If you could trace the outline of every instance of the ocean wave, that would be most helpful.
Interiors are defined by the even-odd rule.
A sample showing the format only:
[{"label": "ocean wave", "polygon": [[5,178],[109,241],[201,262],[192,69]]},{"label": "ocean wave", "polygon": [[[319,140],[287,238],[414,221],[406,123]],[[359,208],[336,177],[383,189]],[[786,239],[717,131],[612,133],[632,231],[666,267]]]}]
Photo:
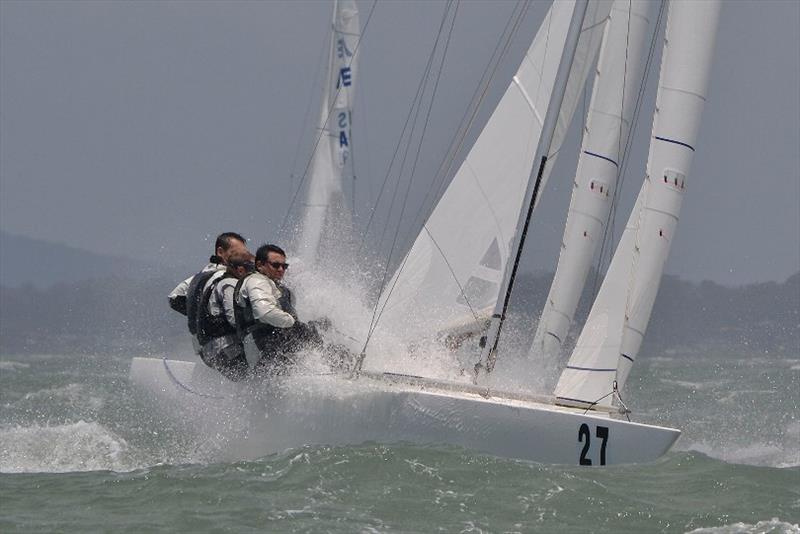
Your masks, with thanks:
[{"label": "ocean wave", "polygon": [[695,529],[687,532],[687,534],[800,534],[800,525],[783,521],[778,518],[773,518],[769,520],[759,521],[754,524],[739,522],[727,525],[716,527],[707,527]]},{"label": "ocean wave", "polygon": [[725,379],[694,381],[662,378],[658,380],[663,383],[676,386],[687,389],[696,390],[706,390],[719,388],[733,382],[733,379]]},{"label": "ocean wave", "polygon": [[54,473],[104,470],[121,471],[131,471],[139,466],[131,465],[128,445],[124,439],[95,422],[78,421],[72,424],[45,426],[12,427],[0,429],[0,473]]},{"label": "ocean wave", "polygon": [[782,468],[794,467],[800,465],[800,452],[793,443],[786,448],[775,444],[756,442],[745,445],[733,444],[722,446],[703,440],[690,443],[684,450],[695,451],[716,459],[731,463]]},{"label": "ocean wave", "polygon": [[26,393],[23,398],[26,401],[56,401],[61,404],[66,403],[73,406],[84,406],[93,410],[98,410],[102,408],[105,401],[100,397],[93,395],[88,392],[88,386],[84,384],[72,383],[59,387],[42,389],[32,392]]},{"label": "ocean wave", "polygon": [[30,367],[29,363],[20,362],[7,360],[0,360],[0,371],[14,371],[18,369],[24,369]]}]

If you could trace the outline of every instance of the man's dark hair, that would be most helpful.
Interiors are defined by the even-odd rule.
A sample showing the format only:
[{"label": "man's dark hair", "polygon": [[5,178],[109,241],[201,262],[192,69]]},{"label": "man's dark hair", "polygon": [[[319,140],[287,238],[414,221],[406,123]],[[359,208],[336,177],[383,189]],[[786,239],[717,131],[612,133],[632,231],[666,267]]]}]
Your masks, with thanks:
[{"label": "man's dark hair", "polygon": [[285,257],[286,255],[285,251],[281,248],[276,245],[270,244],[264,244],[259,247],[256,252],[255,259],[256,263],[263,264],[267,262],[268,253],[271,252],[277,253]]},{"label": "man's dark hair", "polygon": [[255,270],[255,266],[253,262],[252,256],[245,255],[241,255],[233,258],[229,260],[228,264],[228,268],[229,272],[234,273],[237,268],[244,267],[249,274]]},{"label": "man's dark hair", "polygon": [[231,245],[231,240],[234,239],[241,241],[242,243],[246,243],[246,239],[239,234],[235,232],[224,232],[219,235],[216,239],[214,250],[216,251],[219,247],[227,251]]}]

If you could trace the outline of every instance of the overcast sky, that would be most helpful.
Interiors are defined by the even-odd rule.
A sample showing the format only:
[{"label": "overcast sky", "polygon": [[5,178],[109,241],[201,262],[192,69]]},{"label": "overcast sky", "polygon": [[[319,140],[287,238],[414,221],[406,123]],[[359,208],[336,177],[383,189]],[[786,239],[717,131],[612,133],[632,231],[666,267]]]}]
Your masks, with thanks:
[{"label": "overcast sky", "polygon": [[[302,174],[311,142],[319,95],[319,65],[332,10],[327,2],[135,1],[43,2],[0,0],[0,226],[7,232],[62,243],[98,252],[153,259],[171,265],[201,264],[210,251],[209,236],[233,228],[258,242],[275,240],[294,186],[290,173]],[[677,237],[665,272],[694,280],[710,279],[728,284],[784,279],[800,269],[800,2],[736,2],[723,5],[708,99]],[[444,7],[442,2],[383,2],[378,2],[363,38],[354,130],[357,181],[356,210],[362,225],[377,195],[436,34]],[[412,204],[417,203],[462,117],[514,3],[465,1],[460,4],[420,163]],[[552,269],[555,264],[576,159],[562,156],[544,195],[527,252],[527,269]],[[490,89],[479,123],[484,121],[508,84],[547,9],[547,3],[534,3]],[[642,182],[650,125],[640,126],[625,183],[628,204]],[[374,2],[359,1],[362,27]],[[652,102],[642,114],[648,123],[652,116]],[[577,133],[570,137],[577,150]]]}]

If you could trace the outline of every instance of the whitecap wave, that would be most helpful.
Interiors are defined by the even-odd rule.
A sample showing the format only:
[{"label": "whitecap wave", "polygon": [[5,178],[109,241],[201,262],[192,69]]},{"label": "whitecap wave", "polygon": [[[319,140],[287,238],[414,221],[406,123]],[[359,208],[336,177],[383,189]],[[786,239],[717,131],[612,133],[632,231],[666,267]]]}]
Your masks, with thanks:
[{"label": "whitecap wave", "polygon": [[752,524],[741,522],[715,527],[705,527],[692,530],[687,532],[687,534],[800,534],[800,525],[787,522],[777,518],[773,518]]},{"label": "whitecap wave", "polygon": [[0,473],[72,472],[104,470],[121,471],[129,471],[138,467],[131,464],[128,444],[124,439],[95,422],[79,421],[71,424],[44,426],[13,427],[0,429]]},{"label": "whitecap wave", "polygon": [[800,450],[793,444],[786,447],[773,443],[758,442],[747,444],[737,444],[719,445],[703,440],[690,443],[685,450],[695,451],[720,460],[730,463],[775,467],[781,468],[792,467],[800,465]]},{"label": "whitecap wave", "polygon": [[20,362],[8,360],[0,360],[0,371],[15,371],[18,369],[24,369],[30,367],[29,363]]}]

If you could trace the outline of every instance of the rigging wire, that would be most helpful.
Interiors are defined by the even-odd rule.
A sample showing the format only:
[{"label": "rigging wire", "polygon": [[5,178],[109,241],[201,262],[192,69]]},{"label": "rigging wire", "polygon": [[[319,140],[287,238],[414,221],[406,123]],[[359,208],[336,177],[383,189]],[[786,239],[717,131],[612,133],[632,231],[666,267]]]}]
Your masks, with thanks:
[{"label": "rigging wire", "polygon": [[[460,151],[467,134],[471,129],[497,70],[509,47],[512,35],[514,35],[519,27],[519,22],[527,10],[529,3],[522,0],[518,0],[490,57],[488,64],[484,68],[479,83],[474,92],[449,147],[438,167],[428,191],[423,200],[411,226],[412,230],[420,225],[420,221],[423,211],[427,211],[429,215],[432,208],[425,210],[426,204],[430,198],[434,186],[438,184],[436,199],[440,195],[444,181],[449,174],[456,157]],[[364,235],[368,234],[371,221],[383,192],[383,185],[374,204]],[[521,14],[516,12],[520,5],[525,6]],[[508,27],[512,27],[510,33]]]},{"label": "rigging wire", "polygon": [[[520,0],[515,6],[491,55],[489,61],[482,74],[467,110],[461,119],[459,125],[447,151],[438,168],[414,219],[416,228],[426,203],[438,180],[437,197],[440,196],[446,178],[475,120],[498,68],[508,51],[511,43],[518,30],[530,4]],[[439,252],[459,289],[477,324],[480,318],[470,302],[462,285],[455,275],[454,271],[432,234],[427,233]],[[373,318],[362,352],[363,357],[370,339],[385,309],[397,283],[395,279],[377,316],[373,313]],[[410,250],[401,262],[398,272],[402,271],[409,256]],[[380,294],[375,309],[380,305]],[[381,286],[385,285],[385,277]],[[427,230],[423,224],[423,231]]]},{"label": "rigging wire", "polygon": [[[657,17],[645,65],[644,73],[638,91],[630,126],[629,132],[620,162],[618,173],[617,184],[609,213],[606,220],[598,263],[595,269],[592,293],[595,297],[599,289],[601,268],[605,254],[609,253],[608,261],[611,262],[610,247],[613,242],[614,229],[613,228],[622,188],[625,180],[630,159],[629,155],[637,127],[638,120],[643,103],[646,86],[646,82],[650,75],[661,25],[664,17],[666,2],[662,0]],[[627,68],[627,46],[626,48],[626,70]]]},{"label": "rigging wire", "polygon": [[[484,69],[477,87],[456,131],[457,135],[453,137],[447,151],[439,165],[432,181],[415,216],[411,231],[419,225],[423,211],[427,212],[426,220],[430,215],[434,206],[430,206],[425,210],[426,205],[429,201],[440,197],[447,178],[449,175],[456,157],[461,150],[468,133],[472,128],[482,104],[487,94],[491,82],[494,78],[501,63],[510,47],[513,37],[517,32],[530,4],[521,0],[515,5],[487,65]],[[430,196],[436,185],[436,195]],[[517,12],[518,6],[522,6],[521,10]]]},{"label": "rigging wire", "polygon": [[[415,157],[412,165],[399,219],[399,221],[402,221],[412,184],[416,174],[416,170],[425,136],[429,122],[433,106],[437,93],[453,30],[460,3],[457,1],[454,8],[450,26],[445,43],[430,100],[421,132],[417,145]],[[398,223],[389,256],[389,263],[394,251],[398,236],[400,227]]]},{"label": "rigging wire", "polygon": [[[470,130],[499,66],[508,51],[512,38],[516,33],[525,14],[529,4],[520,0],[512,12],[490,57],[489,62],[482,72],[481,77],[465,113],[461,119],[457,130],[457,135],[453,137],[447,152],[441,162],[413,220],[412,230],[418,226],[425,205],[438,181],[437,196],[439,196],[444,180],[448,175],[456,156],[460,151],[467,134]],[[479,321],[478,315],[469,301],[463,287],[433,236],[429,232],[429,236],[442,257],[459,290],[475,319]],[[408,258],[408,252],[399,266],[398,272],[402,271]],[[517,11],[520,5],[524,6],[521,11]],[[382,315],[383,309],[378,317]]]},{"label": "rigging wire", "polygon": [[[303,184],[308,176],[308,172],[313,161],[313,158],[318,148],[322,138],[326,134],[324,128],[319,131],[316,139],[297,188],[288,205],[287,210],[278,232],[282,233],[286,230],[292,209],[296,202],[302,189]],[[373,2],[362,30],[357,43],[353,51],[353,58],[355,58],[369,26],[375,8],[377,4],[377,0],[373,0]],[[336,92],[330,102],[325,124],[329,122],[332,114],[335,108],[335,104],[342,87],[338,87]]]},{"label": "rigging wire", "polygon": [[[316,83],[313,83],[310,88],[305,112],[298,138],[289,176],[290,184],[287,201],[291,201],[292,194],[294,189],[293,184],[298,161],[301,150],[303,137],[306,132],[306,126],[309,122],[309,118],[314,100],[314,95],[316,91]],[[315,82],[319,80],[326,49],[328,48],[327,39],[323,41],[323,45],[320,50],[314,77]],[[326,82],[322,82],[323,88]]]},{"label": "rigging wire", "polygon": [[[350,162],[352,178],[351,202],[352,216],[354,220],[357,216],[356,197],[356,187],[357,179],[355,161],[355,143],[351,132],[349,140],[350,146]],[[352,116],[349,122],[352,124]]]},{"label": "rigging wire", "polygon": [[[406,189],[399,220],[401,221],[405,212],[411,187],[416,173],[416,169],[419,159],[424,138],[437,92],[447,54],[458,9],[459,3],[457,2],[452,16],[449,30],[442,55],[437,75],[432,92],[431,99],[428,106],[422,131],[417,146],[415,157]],[[389,266],[396,247],[400,229],[399,223],[396,228],[386,267],[384,271],[384,281],[382,289],[385,289],[385,282]],[[373,331],[385,308],[386,304],[384,301],[384,305],[375,320],[375,324],[370,326]],[[389,293],[389,297],[396,284],[396,278]]]},{"label": "rigging wire", "polygon": [[[397,143],[371,212],[365,229],[363,233],[359,253],[362,251],[376,212],[377,207],[388,183],[398,154],[402,146],[410,123],[411,127],[406,144],[406,148],[393,194],[389,204],[389,212],[379,244],[384,239],[393,209],[406,155],[410,144],[419,110],[420,102],[425,89],[435,54],[452,0],[448,0],[440,24],[433,48],[430,54],[407,115]],[[412,123],[412,115],[414,115],[414,120]]]},{"label": "rigging wire", "polygon": [[[409,114],[414,113],[414,118],[405,148],[392,200],[392,207],[396,197],[405,164],[411,144],[418,117],[422,107],[422,100],[430,78],[431,70],[447,19],[451,18],[451,23],[445,42],[431,96],[425,115],[422,131],[418,139],[416,151],[399,216],[399,220],[402,220],[407,204],[409,194],[416,170],[416,166],[418,161],[431,113],[452,34],[459,3],[455,2],[455,6],[451,17],[450,13],[454,0],[450,0],[446,5],[435,41]],[[367,345],[377,325],[377,321],[380,316],[378,310],[380,303],[380,294],[378,294],[361,358],[358,367],[360,368]],[[381,293],[385,287],[392,255],[395,249],[399,232],[399,221],[384,269],[381,285]],[[391,208],[390,210],[381,240],[382,241],[391,218]],[[387,171],[387,178],[391,170]]]},{"label": "rigging wire", "polygon": [[[423,76],[418,87],[417,96],[411,110],[414,114],[407,140],[404,147],[403,155],[401,159],[399,172],[390,204],[390,209],[386,219],[379,243],[383,243],[391,221],[391,216],[394,209],[396,197],[400,189],[400,182],[402,178],[412,141],[423,102],[424,97],[430,77],[436,52],[438,48],[444,26],[454,0],[448,0],[442,18],[435,42],[427,63]],[[398,219],[398,225],[400,224],[405,206],[402,206],[400,215]],[[385,270],[388,270],[388,265],[391,260],[392,251],[390,251]]]}]

